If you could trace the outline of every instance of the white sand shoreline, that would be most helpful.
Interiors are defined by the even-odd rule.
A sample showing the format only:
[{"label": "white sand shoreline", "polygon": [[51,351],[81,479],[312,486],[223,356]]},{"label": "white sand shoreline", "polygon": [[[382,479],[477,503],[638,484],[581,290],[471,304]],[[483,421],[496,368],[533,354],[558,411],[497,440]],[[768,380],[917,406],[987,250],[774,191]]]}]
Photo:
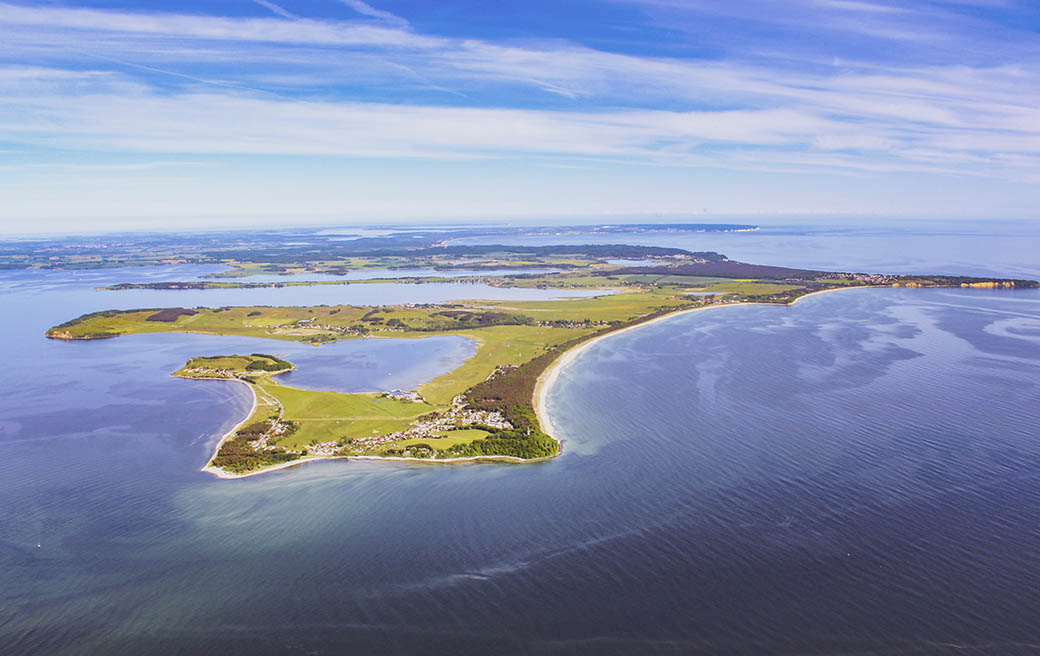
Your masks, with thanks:
[{"label": "white sand shoreline", "polygon": [[668,314],[587,340],[568,350],[547,367],[538,378],[532,401],[536,416],[543,431],[561,443],[562,452],[562,440],[555,435],[555,429],[546,407],[549,392],[557,380],[561,371],[575,360],[579,354],[599,341],[633,330],[695,312],[717,308],[738,307],[753,305],[768,305],[782,307],[790,307],[806,297],[824,293],[854,289],[865,289],[871,287],[863,285],[840,287],[812,292],[800,296],[787,304],[745,302],[741,303],[721,303],[683,310]]},{"label": "white sand shoreline", "polygon": [[312,462],[330,460],[367,460],[437,464],[457,464],[471,462],[506,462],[518,464],[542,462],[556,456],[531,459],[527,459],[510,456],[477,456],[441,459],[434,459],[407,457],[363,456],[309,456],[240,474],[228,472],[211,464],[226,441],[231,438],[246,424],[256,411],[258,404],[258,398],[254,386],[236,378],[211,378],[183,376],[172,374],[173,377],[194,381],[205,380],[241,383],[250,389],[253,399],[251,408],[244,418],[222,436],[214,448],[211,457],[200,471],[212,474],[221,479],[234,479],[245,478]]},{"label": "white sand shoreline", "polygon": [[453,464],[484,461],[489,462],[532,463],[550,460],[562,454],[563,441],[554,435],[554,427],[546,408],[548,394],[563,368],[574,361],[580,353],[601,340],[646,326],[691,313],[716,308],[755,305],[771,305],[781,307],[788,307],[809,296],[848,289],[864,289],[870,286],[850,286],[822,290],[803,295],[788,304],[762,303],[730,303],[710,305],[678,311],[596,337],[581,343],[563,353],[544,370],[537,380],[532,401],[536,416],[544,432],[558,442],[559,448],[556,454],[544,458],[526,459],[510,456],[478,456],[444,459],[434,459],[402,457],[366,456],[309,456],[241,474],[231,473],[212,466],[212,462],[223,444],[235,434],[252,416],[258,404],[256,392],[252,385],[237,379],[214,379],[179,377],[194,380],[215,380],[239,382],[249,387],[253,397],[253,405],[246,417],[223,436],[214,448],[213,455],[201,471],[208,472],[222,479],[241,479],[312,462],[332,460],[365,460],[435,464]]},{"label": "white sand shoreline", "polygon": [[202,380],[211,380],[223,382],[236,382],[244,385],[249,389],[252,396],[252,404],[250,409],[244,418],[223,435],[215,446],[211,456],[201,471],[212,473],[220,477],[224,474],[223,470],[212,466],[211,464],[216,457],[224,443],[229,439],[241,428],[246,424],[256,411],[258,404],[258,398],[255,390],[252,385],[236,378],[198,378],[174,375],[174,377],[195,381]]},{"label": "white sand shoreline", "polygon": [[542,462],[557,457],[553,456],[533,459],[527,459],[510,456],[478,456],[442,459],[406,457],[396,457],[345,455],[335,456],[309,456],[256,470],[240,474],[230,473],[220,469],[208,466],[202,469],[222,479],[235,479],[246,478],[313,462],[337,460],[366,460],[390,462],[405,462],[411,464],[458,464],[480,462],[506,462],[516,464],[525,464]]}]

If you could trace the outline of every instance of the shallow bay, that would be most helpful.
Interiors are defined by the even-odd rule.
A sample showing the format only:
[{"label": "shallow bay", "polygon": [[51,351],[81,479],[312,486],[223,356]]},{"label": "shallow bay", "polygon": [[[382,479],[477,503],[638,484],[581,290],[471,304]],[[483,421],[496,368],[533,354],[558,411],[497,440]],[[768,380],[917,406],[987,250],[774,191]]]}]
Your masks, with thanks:
[{"label": "shallow bay", "polygon": [[[563,457],[541,464],[440,466],[341,461],[313,464],[238,481],[221,481],[199,472],[217,436],[241,418],[249,403],[239,386],[170,379],[168,372],[202,350],[317,349],[274,341],[187,335],[157,335],[70,344],[44,340],[43,329],[118,293],[86,291],[83,286],[28,281],[3,293],[22,318],[0,327],[10,349],[0,411],[0,651],[7,653],[488,653],[709,653],[713,654],[946,653],[1036,654],[1040,523],[1040,295],[1034,291],[928,290],[857,290],[810,297],[792,307],[736,306],[690,314],[600,341],[562,372],[548,405],[565,445]],[[398,363],[355,353],[357,373],[371,390],[397,383]],[[428,343],[413,358],[442,364],[414,373],[416,380],[465,355],[466,343]]]}]

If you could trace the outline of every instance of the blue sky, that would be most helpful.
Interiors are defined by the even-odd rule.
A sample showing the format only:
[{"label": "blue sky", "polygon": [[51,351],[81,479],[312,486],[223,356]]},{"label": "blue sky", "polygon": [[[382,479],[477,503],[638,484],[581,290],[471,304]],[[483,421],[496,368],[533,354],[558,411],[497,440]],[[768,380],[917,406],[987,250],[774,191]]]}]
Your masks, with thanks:
[{"label": "blue sky", "polygon": [[0,0],[0,230],[7,232],[217,225],[580,216],[676,218],[792,214],[918,216],[961,218],[1034,218],[1040,195],[1040,4],[1010,0],[960,0],[898,3],[873,0],[629,0],[533,2],[363,0],[136,2],[129,0],[24,3]]}]

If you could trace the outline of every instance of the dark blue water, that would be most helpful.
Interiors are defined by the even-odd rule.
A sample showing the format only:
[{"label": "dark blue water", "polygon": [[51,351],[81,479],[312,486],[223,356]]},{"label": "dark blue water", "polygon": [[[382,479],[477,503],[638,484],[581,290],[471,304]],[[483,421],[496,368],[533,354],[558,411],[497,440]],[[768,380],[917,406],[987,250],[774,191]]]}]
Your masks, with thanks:
[{"label": "dark blue water", "polygon": [[[183,335],[154,335],[81,343],[51,342],[40,337],[46,327],[114,296],[43,274],[6,287],[0,333],[7,370],[0,392],[0,654],[281,653],[1035,654],[1040,646],[1040,292],[964,290],[856,290],[810,297],[790,308],[753,306],[714,309],[673,319],[598,342],[563,372],[548,405],[566,445],[564,456],[542,464],[441,466],[339,461],[314,464],[232,482],[199,473],[218,435],[239,420],[249,405],[240,387],[168,378],[189,355],[265,347],[311,365],[336,379],[333,351],[274,341]],[[406,359],[429,362],[416,379],[465,356],[468,342],[420,340]],[[383,361],[396,377],[403,360],[355,346],[342,360],[374,390],[387,382],[369,362]]]}]

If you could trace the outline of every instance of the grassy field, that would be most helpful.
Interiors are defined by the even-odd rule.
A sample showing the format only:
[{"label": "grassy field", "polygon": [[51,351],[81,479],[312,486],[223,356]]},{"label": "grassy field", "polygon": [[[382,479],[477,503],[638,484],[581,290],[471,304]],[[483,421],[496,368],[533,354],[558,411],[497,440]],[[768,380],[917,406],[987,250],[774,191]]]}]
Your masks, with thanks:
[{"label": "grassy field", "polygon": [[300,449],[312,444],[338,440],[363,438],[394,433],[405,430],[410,426],[411,422],[407,420],[377,419],[359,417],[351,419],[331,420],[309,419],[296,419],[300,425],[298,432],[278,442],[290,449]]},{"label": "grassy field", "polygon": [[381,397],[376,394],[349,394],[333,392],[307,390],[285,386],[272,381],[262,385],[265,390],[280,400],[289,418],[318,419],[347,419],[361,417],[374,417],[392,419],[413,418],[430,410],[429,405],[408,401],[402,401]]},{"label": "grassy field", "polygon": [[[49,336],[67,339],[90,339],[136,333],[177,332],[238,335],[317,343],[365,336],[379,338],[419,338],[453,333],[476,341],[477,351],[459,367],[418,387],[423,402],[393,399],[379,394],[348,394],[300,389],[278,383],[275,372],[262,369],[289,365],[258,354],[192,358],[176,375],[200,378],[248,378],[258,398],[258,406],[244,426],[283,427],[284,432],[272,435],[267,443],[297,455],[322,443],[349,444],[391,434],[406,433],[422,418],[446,412],[452,399],[488,378],[498,367],[521,365],[558,346],[617,322],[623,322],[666,308],[686,306],[693,302],[669,292],[649,288],[592,298],[545,302],[474,301],[439,305],[193,308],[176,311],[151,309],[90,314],[52,329]],[[374,442],[354,453],[380,454],[392,448],[399,454],[426,443],[438,452],[485,439],[492,434],[479,428],[439,432],[440,437],[398,439],[392,446]],[[231,452],[250,454],[243,437],[229,440]],[[249,466],[262,467],[268,462],[261,453]]]},{"label": "grassy field", "polygon": [[468,331],[462,334],[478,342],[477,352],[459,368],[440,376],[418,388],[419,393],[429,402],[436,405],[446,405],[453,397],[486,378],[498,365],[518,365],[544,352],[548,347],[567,341],[576,336],[588,333],[590,329],[553,328],[530,326],[499,326]]},{"label": "grassy field", "polygon": [[[783,303],[822,286],[842,286],[848,281],[766,281],[698,276],[631,273],[613,276],[599,264],[566,262],[583,268],[562,273],[516,279],[525,286],[609,287],[610,292],[592,298],[546,301],[471,300],[445,304],[417,304],[382,306],[346,306],[175,308],[98,312],[75,319],[48,330],[48,336],[57,339],[95,339],[136,333],[179,332],[251,336],[316,344],[358,338],[420,338],[438,335],[458,335],[475,340],[478,349],[461,366],[417,387],[422,401],[400,400],[377,394],[348,394],[300,389],[277,383],[275,367],[292,365],[261,355],[193,358],[178,374],[200,377],[248,378],[260,404],[244,427],[228,442],[227,455],[221,461],[237,472],[268,466],[333,447],[335,453],[441,458],[462,455],[505,455],[519,453],[526,457],[544,457],[546,439],[523,399],[512,400],[500,412],[484,390],[476,401],[464,395],[472,389],[505,389],[499,381],[525,371],[559,345],[578,343],[582,337],[624,326],[646,317],[714,302],[708,298],[690,296],[689,291],[706,292],[728,300],[760,300]],[[475,419],[461,420],[465,413],[480,411],[511,419],[494,429]],[[463,415],[449,405],[458,395],[463,395]],[[444,422],[467,426],[466,430],[444,430]],[[250,443],[281,450],[276,453],[256,450]],[[495,374],[491,387],[484,381]]]},{"label": "grassy field", "polygon": [[404,440],[395,443],[395,447],[405,447],[420,444],[427,444],[438,450],[442,451],[459,444],[467,444],[476,439],[484,438],[491,434],[486,431],[475,429],[444,432],[442,437],[435,440],[416,438]]},{"label": "grassy field", "polygon": [[690,304],[690,300],[677,295],[676,291],[661,292],[651,291],[635,291],[630,293],[623,293],[569,301],[520,301],[516,302],[486,301],[485,307],[522,313],[531,317],[538,321],[583,321],[604,322],[627,321],[644,314],[648,314],[665,307],[679,307]]}]

